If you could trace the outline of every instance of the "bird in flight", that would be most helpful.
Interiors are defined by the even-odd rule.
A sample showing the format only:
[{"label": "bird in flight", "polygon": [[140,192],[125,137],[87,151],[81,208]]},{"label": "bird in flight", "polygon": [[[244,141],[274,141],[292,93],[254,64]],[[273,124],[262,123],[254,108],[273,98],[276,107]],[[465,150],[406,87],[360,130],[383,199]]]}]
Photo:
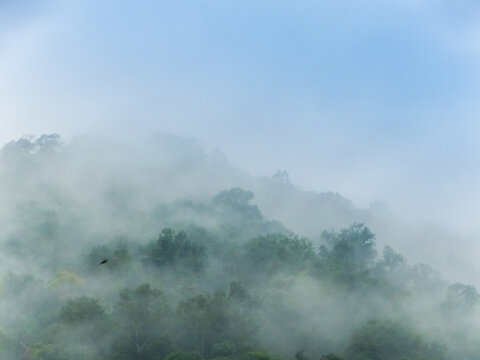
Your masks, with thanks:
[{"label": "bird in flight", "polygon": [[108,259],[105,259],[98,264],[99,266],[103,264],[107,263]]}]

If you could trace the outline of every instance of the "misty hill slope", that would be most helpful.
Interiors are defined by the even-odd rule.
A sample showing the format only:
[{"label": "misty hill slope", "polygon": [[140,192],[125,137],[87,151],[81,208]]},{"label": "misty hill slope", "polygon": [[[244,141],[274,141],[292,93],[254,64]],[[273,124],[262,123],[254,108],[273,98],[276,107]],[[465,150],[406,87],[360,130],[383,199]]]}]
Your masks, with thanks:
[{"label": "misty hill slope", "polygon": [[[22,139],[10,142],[1,150],[0,179],[2,184],[0,222],[5,230],[0,237],[7,238],[13,233],[18,216],[23,217],[19,222],[23,228],[26,208],[32,211],[38,207],[56,217],[64,226],[64,232],[69,225],[78,227],[71,234],[83,242],[93,238],[102,238],[102,232],[112,233],[112,228],[121,236],[125,235],[148,238],[156,236],[159,228],[168,226],[176,221],[216,226],[217,218],[199,210],[202,205],[194,204],[208,201],[223,190],[238,187],[252,192],[251,203],[257,205],[266,218],[279,221],[289,230],[309,237],[316,245],[320,245],[320,235],[325,230],[338,229],[356,222],[366,223],[376,232],[380,246],[390,245],[417,262],[426,262],[444,271],[450,279],[476,282],[480,272],[475,265],[473,244],[460,236],[438,225],[408,223],[392,215],[384,208],[358,209],[347,199],[336,193],[304,191],[289,182],[287,174],[281,172],[272,178],[255,178],[229,165],[220,153],[207,154],[196,141],[158,134],[138,146],[126,145],[102,139],[78,138],[67,144],[62,143],[58,135],[44,135],[37,139]],[[177,203],[174,211],[168,211],[166,204]]]},{"label": "misty hill slope", "polygon": [[[301,226],[309,229],[301,232],[311,236],[319,236],[324,229],[343,226],[365,219],[358,215],[349,201],[331,193],[319,194],[310,194],[299,191],[292,185],[268,179],[256,179],[232,167],[219,155],[206,155],[196,142],[158,135],[142,146],[126,146],[105,141],[85,138],[76,139],[69,144],[62,144],[58,136],[44,136],[35,141],[23,139],[7,144],[2,150],[2,161],[0,171],[3,186],[2,197],[3,209],[9,216],[23,206],[34,208],[38,204],[47,209],[66,215],[62,207],[67,206],[71,216],[76,218],[75,223],[85,221],[89,230],[101,233],[102,228],[117,229],[123,234],[149,236],[143,231],[153,226],[146,226],[152,213],[161,212],[161,208],[167,203],[197,200],[201,202],[214,196],[225,189],[237,187],[252,191],[255,195],[254,201],[269,218],[280,219],[298,233]],[[179,217],[183,221],[189,216],[200,216],[202,225],[215,220],[206,218],[206,214],[188,207],[184,202]],[[304,213],[315,213],[315,220],[304,219]]]},{"label": "misty hill slope", "polygon": [[[1,266],[0,271],[0,357],[11,359],[135,359],[139,360],[210,359],[224,360],[313,359],[480,359],[479,295],[474,286],[446,280],[430,266],[409,261],[385,244],[399,245],[402,236],[416,234],[417,230],[368,210],[357,209],[346,199],[335,193],[314,193],[300,190],[280,175],[270,179],[256,179],[230,166],[220,154],[205,154],[196,142],[158,134],[142,145],[132,146],[83,137],[64,145],[58,135],[44,135],[37,139],[23,139],[9,143],[0,151],[0,225]],[[403,240],[416,241],[414,236]]]},{"label": "misty hill slope", "polygon": [[[102,139],[78,138],[67,144],[62,143],[58,135],[44,135],[36,139],[21,139],[5,145],[1,152],[0,179],[2,184],[0,218],[4,241],[14,233],[17,222],[24,232],[25,209],[42,211],[50,214],[29,214],[32,219],[39,216],[50,216],[50,221],[62,222],[62,231],[68,231],[69,226],[77,227],[69,236],[77,237],[77,244],[104,237],[103,232],[111,235],[114,228],[118,235],[148,238],[156,236],[158,229],[179,222],[189,222],[211,227],[218,225],[216,217],[201,211],[201,203],[208,201],[223,190],[238,187],[252,192],[251,204],[256,204],[267,219],[277,220],[292,232],[308,236],[318,247],[323,230],[340,229],[356,222],[366,223],[376,232],[380,246],[390,245],[417,262],[426,262],[444,271],[449,279],[476,282],[480,271],[472,266],[476,260],[470,255],[475,253],[471,243],[457,234],[436,225],[407,223],[392,215],[383,208],[358,209],[347,199],[336,193],[303,191],[289,182],[287,174],[281,172],[272,178],[255,178],[229,165],[220,153],[207,154],[196,141],[158,134],[137,146],[121,144]],[[179,206],[170,206],[174,211],[169,211],[165,205],[175,203]]]}]

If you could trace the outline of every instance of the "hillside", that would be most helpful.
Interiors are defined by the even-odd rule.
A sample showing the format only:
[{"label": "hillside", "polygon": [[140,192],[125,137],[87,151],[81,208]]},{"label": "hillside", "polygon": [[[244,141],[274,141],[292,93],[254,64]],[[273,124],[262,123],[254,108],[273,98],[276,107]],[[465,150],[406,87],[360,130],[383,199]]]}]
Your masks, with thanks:
[{"label": "hillside", "polygon": [[[444,276],[432,266],[409,260],[409,256],[397,249],[417,241],[418,228],[409,229],[407,224],[372,209],[359,209],[339,194],[304,191],[291,183],[283,172],[269,179],[255,178],[229,165],[220,153],[206,154],[197,142],[158,134],[137,147],[99,139],[78,138],[65,145],[58,135],[44,135],[38,138],[22,139],[5,144],[0,154],[1,289],[0,304],[0,355],[6,359],[197,360],[342,359],[346,360],[379,359],[480,359],[479,295],[474,286]],[[433,240],[425,238],[418,248],[428,248]],[[445,235],[445,243],[455,234]]]}]

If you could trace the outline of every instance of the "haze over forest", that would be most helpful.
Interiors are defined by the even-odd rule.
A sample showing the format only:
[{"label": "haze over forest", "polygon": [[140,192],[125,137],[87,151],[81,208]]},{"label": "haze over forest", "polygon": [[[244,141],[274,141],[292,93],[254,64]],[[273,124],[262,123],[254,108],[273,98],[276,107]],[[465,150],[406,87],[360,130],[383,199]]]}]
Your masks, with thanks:
[{"label": "haze over forest", "polygon": [[477,0],[297,0],[293,1],[155,0],[0,0],[0,360],[480,360],[479,188],[480,6]]},{"label": "haze over forest", "polygon": [[59,133],[67,141],[81,134],[133,141],[158,131],[198,139],[208,151],[218,148],[227,155],[230,162],[251,174],[269,176],[279,169],[287,169],[294,183],[308,190],[338,192],[358,206],[365,207],[377,200],[386,203],[389,209],[403,218],[441,223],[466,236],[478,236],[480,231],[476,214],[480,200],[478,163],[480,159],[478,113],[480,54],[478,50],[479,6],[477,1],[420,0],[364,1],[225,1],[132,1],[6,0],[0,3],[0,143],[4,144],[27,134]]},{"label": "haze over forest", "polygon": [[[290,182],[284,169],[267,178],[253,177],[231,166],[222,154],[205,152],[196,141],[160,134],[153,135],[140,147],[83,136],[66,143],[57,134],[11,140],[0,151],[1,250],[0,353],[4,359],[119,359],[194,360],[209,359],[256,360],[279,359],[480,359],[480,297],[473,283],[461,281],[468,264],[459,266],[463,253],[450,250],[453,234],[440,227],[425,227],[399,221],[378,208],[360,209],[338,193],[303,191]],[[411,261],[414,257],[442,264],[442,272],[425,262]]]}]

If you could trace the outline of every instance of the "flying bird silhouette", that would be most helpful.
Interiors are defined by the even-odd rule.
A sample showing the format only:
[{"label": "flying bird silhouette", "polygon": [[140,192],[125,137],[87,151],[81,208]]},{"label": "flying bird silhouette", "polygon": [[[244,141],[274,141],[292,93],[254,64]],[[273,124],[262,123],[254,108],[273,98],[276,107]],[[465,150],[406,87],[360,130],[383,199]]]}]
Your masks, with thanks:
[{"label": "flying bird silhouette", "polygon": [[99,266],[103,264],[107,263],[108,259],[105,259],[98,264]]}]

